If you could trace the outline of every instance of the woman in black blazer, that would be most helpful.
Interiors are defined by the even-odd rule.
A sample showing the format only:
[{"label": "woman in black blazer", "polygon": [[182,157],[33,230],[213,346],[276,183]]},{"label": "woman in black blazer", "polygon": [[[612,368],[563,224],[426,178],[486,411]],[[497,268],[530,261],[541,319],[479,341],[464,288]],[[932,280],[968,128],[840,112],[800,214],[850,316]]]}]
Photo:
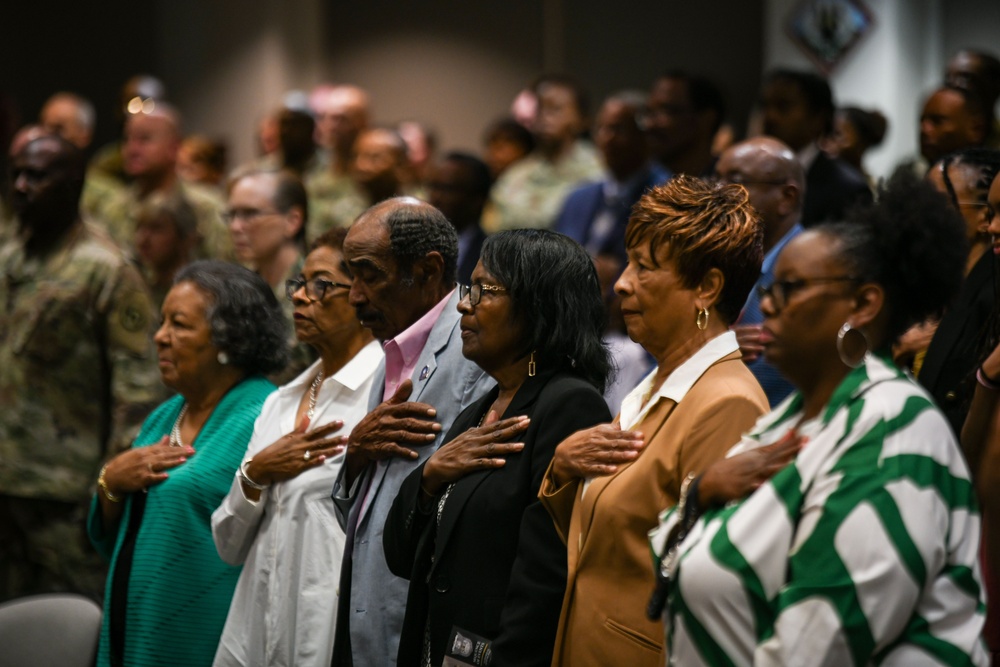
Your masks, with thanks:
[{"label": "woman in black blazer", "polygon": [[587,252],[566,236],[542,230],[514,230],[487,238],[470,287],[461,287],[463,353],[497,380],[496,388],[457,417],[441,448],[405,480],[388,515],[383,542],[390,571],[411,581],[398,656],[398,666],[441,665],[453,628],[490,640],[491,665],[549,665],[566,581],[566,550],[536,495],[556,445],[573,432],[611,419],[601,393],[611,366],[601,339],[605,315],[597,277]]}]

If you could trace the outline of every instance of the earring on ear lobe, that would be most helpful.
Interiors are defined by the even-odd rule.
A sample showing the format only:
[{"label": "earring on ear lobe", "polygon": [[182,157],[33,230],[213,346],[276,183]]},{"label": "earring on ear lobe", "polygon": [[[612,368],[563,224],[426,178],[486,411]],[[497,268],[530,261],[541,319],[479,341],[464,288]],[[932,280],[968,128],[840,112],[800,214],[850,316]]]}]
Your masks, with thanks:
[{"label": "earring on ear lobe", "polygon": [[217,355],[217,361],[222,365],[228,365],[230,360],[226,352],[221,350]]},{"label": "earring on ear lobe", "polygon": [[696,325],[699,330],[704,331],[706,330],[709,322],[709,311],[704,308],[699,308],[697,312],[696,319]]},{"label": "earring on ear lobe", "polygon": [[[849,322],[845,322],[838,332],[836,344],[838,354],[842,363],[851,368],[857,368],[864,364],[870,352],[870,345],[867,337],[861,329],[852,327]],[[859,337],[864,351],[859,355],[849,356],[845,350],[845,345],[849,345],[849,342],[845,343],[846,338],[851,332],[855,332]]]},{"label": "earring on ear lobe", "polygon": [[533,378],[536,374],[536,364],[534,356],[536,352],[532,351],[530,355],[528,366],[528,376]]}]

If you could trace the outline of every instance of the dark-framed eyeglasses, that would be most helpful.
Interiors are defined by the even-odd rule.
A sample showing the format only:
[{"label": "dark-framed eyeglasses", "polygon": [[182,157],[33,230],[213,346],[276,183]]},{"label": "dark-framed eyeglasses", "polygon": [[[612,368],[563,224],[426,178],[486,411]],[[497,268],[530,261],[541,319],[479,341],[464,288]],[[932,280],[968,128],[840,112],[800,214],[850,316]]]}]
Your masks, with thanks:
[{"label": "dark-framed eyeglasses", "polygon": [[476,283],[470,286],[468,285],[458,285],[460,300],[464,300],[468,296],[471,305],[475,306],[479,304],[481,300],[483,291],[494,292],[505,292],[508,290],[502,286],[480,283]]},{"label": "dark-framed eyeglasses", "polygon": [[285,291],[287,299],[292,300],[295,293],[304,286],[306,295],[311,300],[318,301],[322,301],[328,291],[340,288],[341,289],[350,290],[351,285],[347,284],[334,282],[326,279],[317,277],[309,280],[299,277],[300,278],[286,280],[285,285]]},{"label": "dark-framed eyeglasses", "polygon": [[984,212],[987,219],[991,220],[995,214],[993,207],[988,202],[974,201],[960,201],[956,200],[955,203],[957,207],[961,208],[965,207],[970,208],[985,208]]},{"label": "dark-framed eyeglasses", "polygon": [[788,301],[794,293],[810,285],[840,282],[852,282],[860,279],[855,276],[838,276],[834,277],[824,277],[806,278],[794,280],[777,280],[766,286],[757,286],[758,297],[762,302],[765,297],[771,298],[775,310],[780,311],[787,305]]}]

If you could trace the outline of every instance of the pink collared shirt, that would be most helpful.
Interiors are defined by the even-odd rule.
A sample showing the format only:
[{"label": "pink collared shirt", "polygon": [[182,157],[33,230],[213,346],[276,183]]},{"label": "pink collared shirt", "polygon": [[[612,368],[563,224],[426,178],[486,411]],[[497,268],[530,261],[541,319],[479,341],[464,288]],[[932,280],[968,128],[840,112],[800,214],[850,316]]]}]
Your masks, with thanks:
[{"label": "pink collared shirt", "polygon": [[[404,380],[411,377],[415,369],[417,361],[433,327],[448,303],[454,290],[452,290],[436,305],[412,325],[392,339],[382,344],[385,355],[385,381],[383,395],[383,401],[391,397]],[[357,515],[358,519],[366,512],[372,496],[370,487],[366,484],[363,491],[361,511]],[[376,461],[376,467],[387,465],[387,461]]]},{"label": "pink collared shirt", "polygon": [[385,356],[385,382],[382,401],[390,399],[404,380],[411,377],[415,369],[418,358],[426,343],[432,328],[447,305],[454,290],[452,290],[436,305],[407,329],[383,344]]}]

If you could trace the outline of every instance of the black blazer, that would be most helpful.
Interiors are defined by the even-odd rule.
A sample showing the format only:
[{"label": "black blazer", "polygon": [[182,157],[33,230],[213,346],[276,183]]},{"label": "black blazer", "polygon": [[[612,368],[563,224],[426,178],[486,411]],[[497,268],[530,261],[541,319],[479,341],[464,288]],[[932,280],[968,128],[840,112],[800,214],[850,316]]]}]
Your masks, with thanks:
[{"label": "black blazer", "polygon": [[801,224],[806,227],[824,221],[841,220],[847,210],[857,203],[870,203],[873,199],[871,191],[863,175],[852,167],[840,160],[832,158],[820,151],[807,172],[805,194]]},{"label": "black blazer", "polygon": [[[508,458],[505,467],[470,474],[456,482],[442,513],[440,528],[436,525],[437,499],[428,511],[418,504],[423,465],[412,472],[403,483],[388,516],[384,533],[384,549],[389,570],[410,582],[397,666],[420,666],[425,626],[430,621],[432,664],[440,664],[453,625],[493,640],[493,666],[550,665],[567,576],[566,548],[536,496],[557,444],[578,430],[610,421],[611,416],[600,392],[582,379],[562,373],[541,375],[526,380],[501,418],[527,414],[532,420],[522,439],[526,448]],[[497,388],[459,415],[445,438],[445,443],[478,424],[498,394]]]},{"label": "black blazer", "polygon": [[917,379],[933,396],[957,435],[961,432],[975,386],[974,373],[984,349],[988,326],[995,301],[994,272],[995,257],[989,248],[977,262],[963,283],[952,307],[944,314],[928,348]]}]

